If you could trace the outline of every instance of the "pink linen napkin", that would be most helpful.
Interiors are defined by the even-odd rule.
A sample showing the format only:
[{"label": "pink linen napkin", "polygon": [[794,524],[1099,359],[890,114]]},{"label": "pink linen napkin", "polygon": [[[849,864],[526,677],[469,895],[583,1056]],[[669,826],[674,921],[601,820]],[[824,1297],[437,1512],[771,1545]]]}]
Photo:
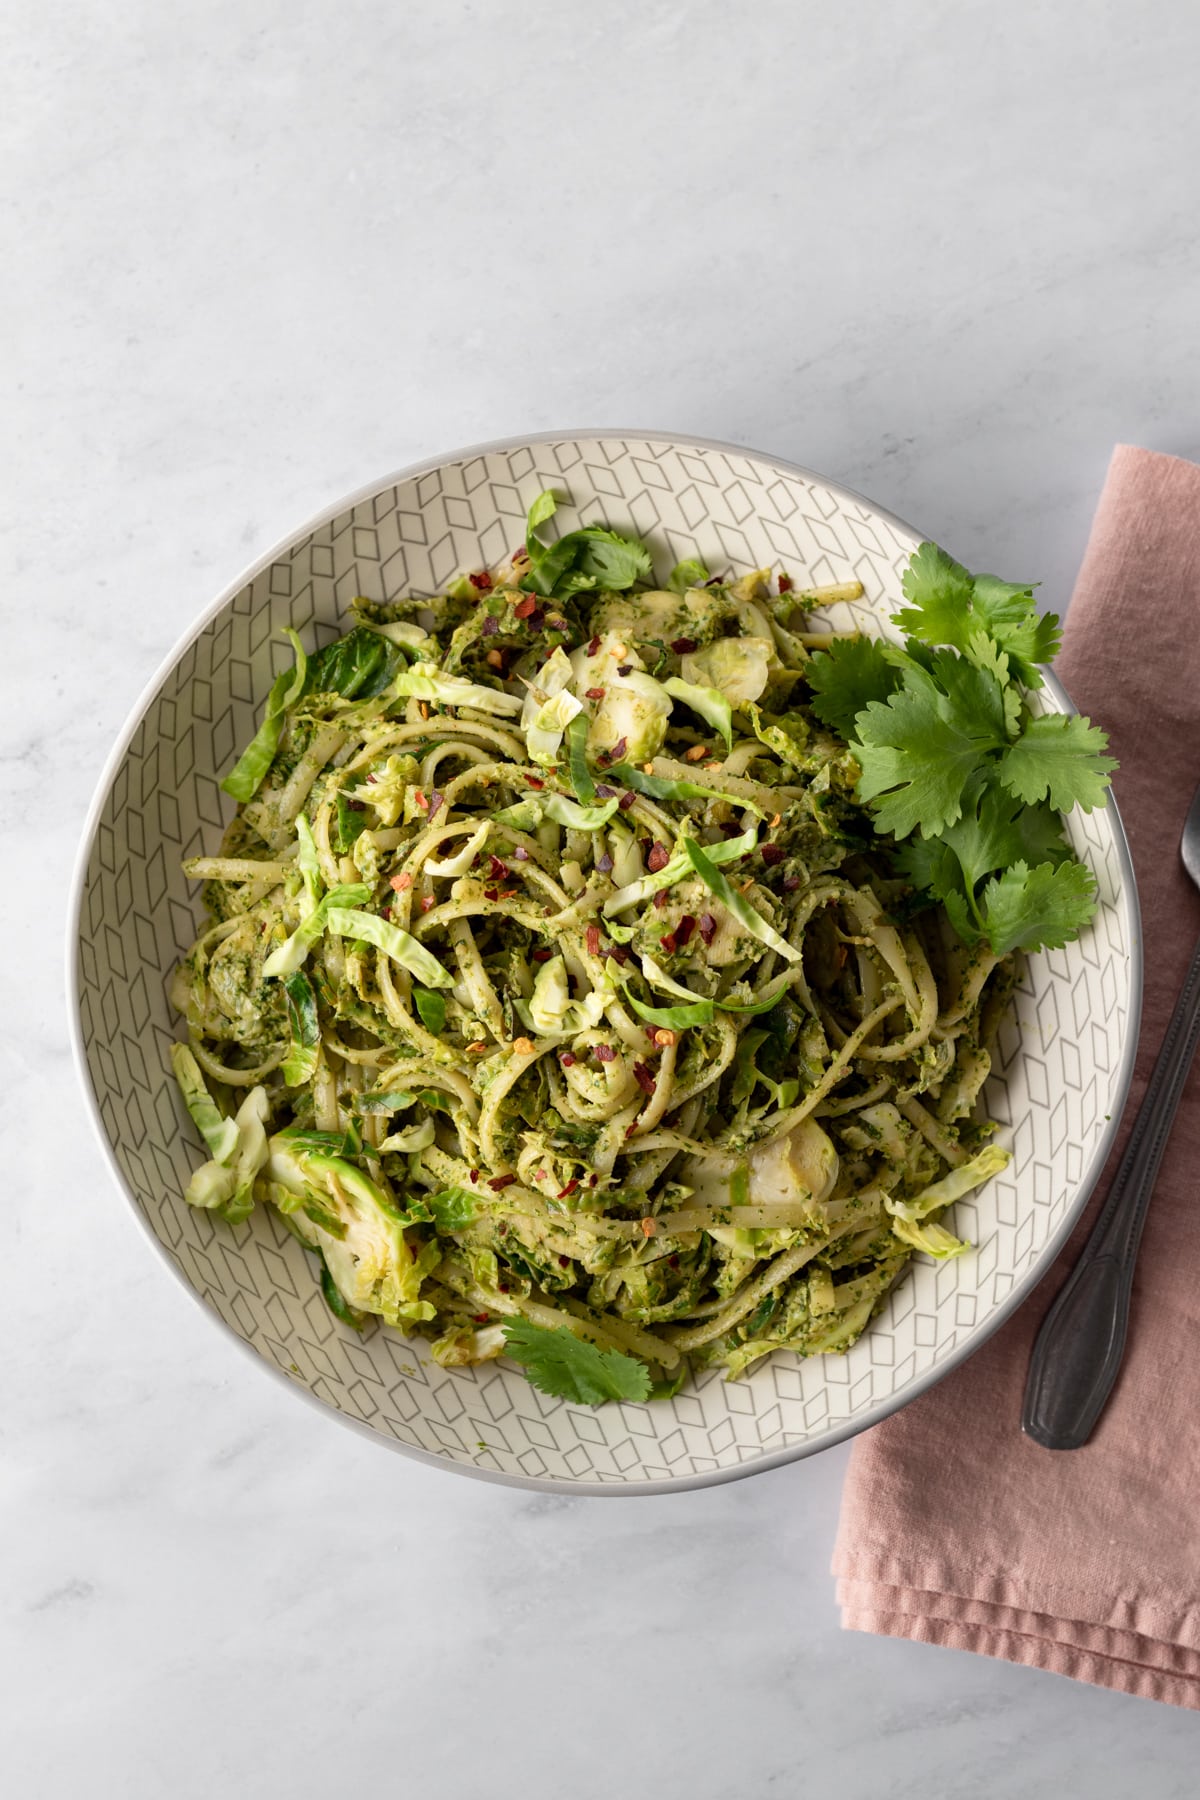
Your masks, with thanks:
[{"label": "pink linen napkin", "polygon": [[1033,1297],[962,1369],[856,1442],[850,1463],[833,1566],[844,1627],[975,1651],[1200,1710],[1200,1062],[1193,1068],[1154,1192],[1136,1276],[1126,1359],[1114,1394],[1089,1444],[1076,1452],[1048,1452],[1022,1435],[1019,1420],[1030,1351],[1040,1323],[1082,1246],[1120,1157],[1200,930],[1200,899],[1179,864],[1178,836],[1200,773],[1200,466],[1123,445],[1115,451],[1069,612],[1059,671],[1076,705],[1108,730],[1121,767],[1114,785],[1136,866],[1143,912],[1146,981],[1143,1029],[1132,1092],[1117,1146],[1069,1248]]}]

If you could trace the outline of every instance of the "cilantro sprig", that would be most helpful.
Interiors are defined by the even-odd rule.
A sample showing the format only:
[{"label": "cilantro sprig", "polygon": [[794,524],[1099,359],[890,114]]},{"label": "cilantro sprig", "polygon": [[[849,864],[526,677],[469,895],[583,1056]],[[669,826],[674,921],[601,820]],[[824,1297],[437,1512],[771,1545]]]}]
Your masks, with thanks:
[{"label": "cilantro sprig", "polygon": [[993,954],[1060,946],[1076,936],[1095,913],[1095,879],[1066,846],[1059,815],[1079,805],[1085,812],[1104,805],[1115,761],[1107,755],[1107,735],[1080,715],[1031,715],[1024,692],[1044,685],[1037,664],[1051,661],[1061,642],[1058,617],[1038,614],[1032,586],[972,575],[931,542],[912,555],[902,583],[908,604],[896,618],[909,635],[903,647],[864,637],[836,640],[808,666],[813,710],[821,721],[847,739],[861,769],[858,797],[871,805],[877,831],[898,839],[897,865],[915,888],[943,903],[956,929],[968,942],[986,940]]},{"label": "cilantro sprig", "polygon": [[524,1367],[528,1381],[545,1393],[595,1407],[610,1400],[643,1401],[651,1396],[652,1385],[648,1367],[639,1359],[614,1350],[603,1350],[588,1340],[576,1336],[567,1326],[551,1329],[520,1319],[509,1319],[504,1326],[506,1354]]}]

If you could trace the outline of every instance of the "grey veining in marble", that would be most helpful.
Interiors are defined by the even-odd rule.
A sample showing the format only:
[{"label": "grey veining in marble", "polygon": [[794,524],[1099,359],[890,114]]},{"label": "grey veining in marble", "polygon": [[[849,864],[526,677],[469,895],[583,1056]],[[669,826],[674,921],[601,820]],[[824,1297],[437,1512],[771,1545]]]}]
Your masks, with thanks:
[{"label": "grey veining in marble", "polygon": [[254,1370],[169,1283],[124,1216],[85,1127],[65,1046],[59,945],[69,867],[97,769],[135,697],[171,643],[243,563],[330,500],[406,460],[507,432],[580,424],[671,427],[769,448],[863,489],[976,564],[1043,579],[1050,604],[1065,601],[1113,440],[1200,454],[1200,260],[1194,218],[1200,16],[1185,4],[788,3],[450,0],[420,8],[377,0],[183,0],[53,8],[12,0],[0,10],[0,173],[4,655],[0,663],[5,942],[4,1137],[7,1164],[0,1496],[0,1784],[42,1800],[321,1796],[343,1789],[593,1800],[613,1792],[728,1800],[821,1789],[845,1796],[1183,1798],[1195,1792],[1195,1718],[980,1658],[839,1634],[828,1571],[844,1452],[717,1491],[645,1501],[560,1500],[486,1489],[393,1459],[303,1409]]}]

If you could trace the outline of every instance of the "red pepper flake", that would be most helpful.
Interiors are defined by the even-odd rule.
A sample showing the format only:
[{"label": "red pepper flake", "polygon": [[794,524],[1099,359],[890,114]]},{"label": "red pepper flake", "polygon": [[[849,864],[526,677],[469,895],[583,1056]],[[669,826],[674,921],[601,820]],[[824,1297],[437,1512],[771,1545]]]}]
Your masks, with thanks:
[{"label": "red pepper flake", "polygon": [[652,845],[647,857],[646,868],[651,873],[657,873],[667,866],[670,859],[670,854],[666,847],[659,841],[655,841]]},{"label": "red pepper flake", "polygon": [[597,634],[592,637],[587,646],[587,652],[589,656],[595,656],[599,650],[601,642],[600,636]]},{"label": "red pepper flake", "polygon": [[477,1184],[480,1177],[480,1173],[478,1169],[471,1169],[470,1174],[470,1179],[473,1184]]},{"label": "red pepper flake", "polygon": [[435,903],[435,897],[431,894],[423,897],[420,902],[420,907],[423,914],[432,909]]},{"label": "red pepper flake", "polygon": [[492,880],[500,880],[505,878],[511,873],[506,864],[497,856],[489,854],[489,872]]},{"label": "red pepper flake", "polygon": [[636,796],[632,790],[627,790],[622,794],[619,804],[619,810],[624,811],[628,811],[634,804]]},{"label": "red pepper flake", "polygon": [[632,663],[623,663],[618,665],[617,672],[619,676],[624,677],[628,676],[632,671]]},{"label": "red pepper flake", "polygon": [[674,653],[682,655],[694,652],[697,647],[696,641],[686,637],[681,637],[671,641],[670,648]]},{"label": "red pepper flake", "polygon": [[606,1064],[614,1062],[618,1056],[614,1047],[601,1043],[594,1046],[594,1055],[599,1062]]},{"label": "red pepper flake", "polygon": [[697,921],[692,915],[684,915],[676,928],[675,935],[680,948],[685,947],[696,927]]},{"label": "red pepper flake", "polygon": [[592,956],[598,956],[600,948],[600,929],[598,925],[592,924],[586,928],[585,939],[587,953]]},{"label": "red pepper flake", "polygon": [[601,701],[605,696],[605,688],[598,686],[594,686],[585,690],[585,698],[595,701]]},{"label": "red pepper flake", "polygon": [[490,615],[484,619],[480,629],[480,637],[490,637],[498,634],[499,630],[499,621],[494,617]]},{"label": "red pepper flake", "polygon": [[489,1315],[486,1311],[472,1316],[473,1322],[480,1324],[487,1323]]},{"label": "red pepper flake", "polygon": [[549,960],[553,954],[550,949],[543,948],[533,949],[532,957],[535,962],[543,963]]},{"label": "red pepper flake", "polygon": [[645,1063],[638,1061],[633,1064],[633,1075],[639,1087],[649,1096],[654,1094],[656,1085],[654,1076],[650,1069]]},{"label": "red pepper flake", "polygon": [[397,893],[405,891],[413,885],[413,875],[407,871],[390,877],[389,885]]},{"label": "red pepper flake", "polygon": [[700,935],[705,945],[711,945],[715,937],[717,929],[717,921],[711,913],[701,915],[698,923]]},{"label": "red pepper flake", "polygon": [[427,811],[430,803],[421,788],[414,790],[414,802],[421,811]]},{"label": "red pepper flake", "polygon": [[784,877],[782,883],[783,890],[786,892],[794,892],[801,886],[801,878],[797,875],[792,874]]},{"label": "red pepper flake", "polygon": [[669,896],[669,890],[664,888],[659,890],[654,894],[652,902],[655,908],[661,910],[667,903]]},{"label": "red pepper flake", "polygon": [[773,843],[766,843],[761,846],[761,853],[764,863],[770,866],[776,866],[784,860],[785,853],[782,847]]},{"label": "red pepper flake", "polygon": [[514,606],[513,610],[515,618],[524,620],[529,618],[537,609],[537,601],[532,594],[526,596]]},{"label": "red pepper flake", "polygon": [[559,1058],[561,1066],[565,1068],[569,1068],[575,1065],[577,1059],[571,1052],[564,1052]]},{"label": "red pepper flake", "polygon": [[556,1196],[559,1200],[567,1197],[574,1193],[578,1188],[580,1184],[579,1178],[572,1178]]},{"label": "red pepper flake", "polygon": [[560,1253],[558,1259],[560,1266],[565,1268],[570,1266],[570,1259],[567,1255]]},{"label": "red pepper flake", "polygon": [[[498,1282],[498,1289],[502,1294],[506,1294],[510,1291],[508,1283]],[[502,1224],[500,1228],[502,1235],[507,1228]]]},{"label": "red pepper flake", "polygon": [[444,802],[444,796],[439,792],[435,790],[431,795],[429,800],[428,817],[430,823],[437,814]]},{"label": "red pepper flake", "polygon": [[489,592],[493,586],[493,581],[487,570],[468,574],[469,583],[479,592]]},{"label": "red pepper flake", "polygon": [[375,774],[367,774],[367,784],[376,784],[378,779]]},{"label": "red pepper flake", "polygon": [[677,937],[675,931],[670,931],[660,937],[660,945],[668,954],[673,953],[677,947]]},{"label": "red pepper flake", "polygon": [[620,737],[607,753],[609,764],[619,762],[624,756],[627,750],[627,741],[626,737]]},{"label": "red pepper flake", "polygon": [[792,579],[786,573],[781,573],[778,579],[778,591],[782,593],[792,592],[794,585]]},{"label": "red pepper flake", "polygon": [[538,790],[544,789],[546,783],[542,779],[532,776],[527,775],[525,778],[528,786]]},{"label": "red pepper flake", "polygon": [[518,1177],[514,1174],[508,1174],[489,1179],[488,1185],[493,1191],[500,1192],[516,1182]]},{"label": "red pepper flake", "polygon": [[496,887],[484,887],[484,896],[486,900],[494,902],[499,899],[499,891]]}]

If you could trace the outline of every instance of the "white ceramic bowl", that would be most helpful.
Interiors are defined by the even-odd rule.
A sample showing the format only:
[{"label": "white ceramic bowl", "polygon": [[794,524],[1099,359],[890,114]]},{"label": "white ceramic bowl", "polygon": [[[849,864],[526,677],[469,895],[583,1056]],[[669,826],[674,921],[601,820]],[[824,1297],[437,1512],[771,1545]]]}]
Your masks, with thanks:
[{"label": "white ceramic bowl", "polygon": [[[1140,1012],[1141,958],[1134,876],[1115,807],[1070,821],[1073,844],[1099,877],[1101,912],[1081,942],[1033,958],[1001,1037],[986,1102],[1014,1156],[1008,1170],[955,1208],[955,1228],[978,1248],[940,1267],[918,1257],[849,1355],[803,1360],[777,1353],[735,1384],[711,1370],[671,1401],[588,1409],[541,1395],[512,1367],[439,1370],[422,1345],[382,1328],[360,1339],[328,1313],[306,1254],[268,1208],[234,1231],[183,1203],[183,1186],[200,1153],[169,1073],[167,1051],[179,1028],[165,997],[169,971],[194,938],[199,904],[180,871],[180,858],[213,848],[231,808],[217,781],[252,732],[275,666],[291,656],[278,634],[284,624],[321,643],[336,635],[351,599],[437,591],[463,568],[501,561],[521,539],[527,502],[545,486],[570,493],[574,515],[631,528],[655,545],[662,566],[694,554],[715,569],[781,566],[808,585],[858,578],[865,592],[839,619],[878,633],[901,598],[900,571],[921,536],[864,499],[808,471],[720,443],[598,431],[479,446],[400,473],[354,496],[266,556],[213,604],[141,699],[105,770],[88,824],[78,871],[71,946],[72,1013],[85,1090],[112,1170],[150,1241],[212,1316],[297,1391],[386,1444],[426,1461],[488,1479],[581,1492],[655,1492],[731,1479],[817,1451],[883,1418],[962,1362],[1028,1294],[1060,1250],[1104,1163],[1128,1092]],[[1067,710],[1068,699],[1052,681],[1044,704]]]}]

